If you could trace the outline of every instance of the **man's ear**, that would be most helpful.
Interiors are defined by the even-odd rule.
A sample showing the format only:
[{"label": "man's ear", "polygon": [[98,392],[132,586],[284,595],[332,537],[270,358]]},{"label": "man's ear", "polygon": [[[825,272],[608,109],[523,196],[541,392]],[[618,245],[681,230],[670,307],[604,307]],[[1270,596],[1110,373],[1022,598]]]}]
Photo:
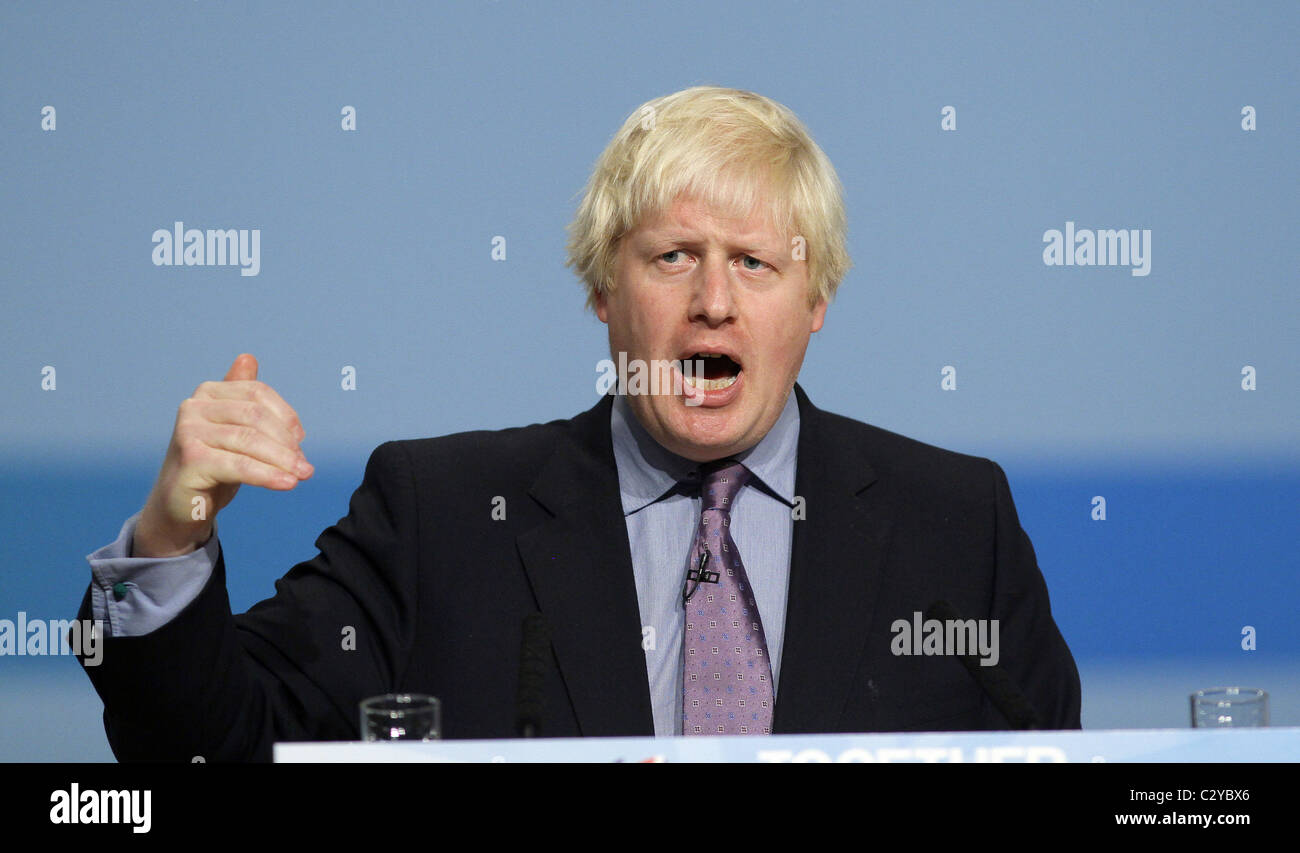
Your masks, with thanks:
[{"label": "man's ear", "polygon": [[604,290],[599,290],[595,295],[594,304],[595,312],[600,320],[607,324],[608,322],[608,308],[607,295]]},{"label": "man's ear", "polygon": [[825,315],[828,306],[828,302],[825,298],[821,298],[813,308],[812,315],[812,319],[811,332],[817,332],[823,327]]}]

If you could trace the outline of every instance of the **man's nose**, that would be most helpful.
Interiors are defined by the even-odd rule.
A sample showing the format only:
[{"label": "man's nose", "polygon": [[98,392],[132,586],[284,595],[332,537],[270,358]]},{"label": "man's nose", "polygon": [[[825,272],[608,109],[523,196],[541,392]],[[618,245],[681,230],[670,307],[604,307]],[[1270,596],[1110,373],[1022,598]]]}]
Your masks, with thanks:
[{"label": "man's nose", "polygon": [[701,263],[691,305],[691,321],[704,321],[711,326],[716,326],[735,316],[736,307],[733,277],[726,258],[710,255]]}]

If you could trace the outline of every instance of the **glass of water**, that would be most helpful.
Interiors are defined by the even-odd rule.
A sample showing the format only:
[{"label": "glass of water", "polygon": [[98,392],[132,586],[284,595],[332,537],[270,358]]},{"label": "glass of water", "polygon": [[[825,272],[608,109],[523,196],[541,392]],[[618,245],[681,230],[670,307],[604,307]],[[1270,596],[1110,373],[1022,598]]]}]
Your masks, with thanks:
[{"label": "glass of water", "polygon": [[1268,727],[1268,693],[1260,688],[1230,687],[1217,687],[1198,691],[1190,695],[1191,709],[1191,725],[1198,728],[1219,727]]},{"label": "glass of water", "polygon": [[432,696],[422,694],[400,693],[370,697],[360,703],[361,738],[365,741],[396,741],[403,740],[426,741],[441,739],[441,708],[439,700]]}]

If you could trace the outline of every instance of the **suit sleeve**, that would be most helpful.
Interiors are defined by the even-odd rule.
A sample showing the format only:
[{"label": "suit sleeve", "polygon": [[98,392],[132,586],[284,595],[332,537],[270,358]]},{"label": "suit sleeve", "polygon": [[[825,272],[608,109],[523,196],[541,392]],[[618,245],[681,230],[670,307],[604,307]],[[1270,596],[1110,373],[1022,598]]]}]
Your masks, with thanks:
[{"label": "suit sleeve", "polygon": [[996,570],[992,619],[998,619],[1001,665],[1026,697],[1046,729],[1080,729],[1081,690],[1079,677],[1073,657],[1051,614],[1048,591],[1029,538],[1020,525],[1005,473],[996,463],[990,462],[993,474],[996,511]]},{"label": "suit sleeve", "polygon": [[[404,448],[391,441],[375,449],[368,462],[362,483],[352,496],[348,515],[316,538],[317,556],[294,567],[276,583],[276,594],[239,616],[232,615],[225,583],[224,548],[203,591],[174,620],[143,636],[106,638],[100,665],[84,667],[104,703],[104,722],[110,744],[119,760],[270,761],[274,741],[357,739],[357,704],[362,698],[392,691],[409,657],[416,618],[417,509],[413,476]],[[80,619],[90,610],[88,595]]]}]

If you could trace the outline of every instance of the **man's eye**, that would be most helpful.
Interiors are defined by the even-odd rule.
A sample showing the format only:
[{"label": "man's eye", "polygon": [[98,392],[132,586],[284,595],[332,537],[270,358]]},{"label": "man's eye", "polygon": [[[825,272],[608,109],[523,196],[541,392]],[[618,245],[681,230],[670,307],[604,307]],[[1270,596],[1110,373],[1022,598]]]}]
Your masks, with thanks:
[{"label": "man's eye", "polygon": [[665,260],[669,263],[673,263],[675,261],[669,256],[673,256],[682,254],[681,250],[671,250],[673,251],[666,252],[660,255],[660,259]]},{"label": "man's eye", "polygon": [[766,263],[750,255],[744,255],[744,261],[754,261],[758,266],[746,267],[752,271],[756,271],[767,265]]}]

